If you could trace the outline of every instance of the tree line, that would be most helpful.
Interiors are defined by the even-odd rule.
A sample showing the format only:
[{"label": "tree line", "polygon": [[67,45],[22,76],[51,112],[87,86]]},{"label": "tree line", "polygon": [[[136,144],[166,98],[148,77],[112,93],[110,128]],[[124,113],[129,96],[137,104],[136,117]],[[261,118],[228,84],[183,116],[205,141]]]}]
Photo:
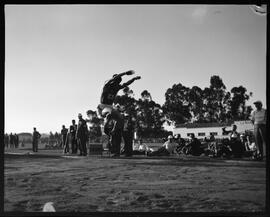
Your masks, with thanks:
[{"label": "tree line", "polygon": [[147,137],[157,138],[163,136],[168,133],[163,128],[164,121],[173,125],[188,123],[212,123],[225,122],[248,119],[252,110],[252,106],[247,106],[246,103],[252,95],[252,91],[248,93],[246,88],[241,85],[233,88],[228,92],[221,78],[214,74],[210,79],[210,86],[203,89],[197,86],[187,87],[180,83],[174,85],[166,90],[165,95],[165,103],[161,105],[155,102],[152,98],[148,90],[143,91],[139,99],[135,99],[133,91],[128,87],[124,88],[121,95],[117,95],[115,102],[117,104],[124,108],[132,117],[135,123],[135,127],[137,132],[142,138]]},{"label": "tree line", "polygon": [[[173,86],[165,91],[165,103],[161,105],[155,102],[152,98],[151,93],[147,90],[142,91],[139,98],[135,100],[133,90],[128,87],[124,88],[120,94],[116,96],[115,103],[117,105],[131,116],[134,122],[134,126],[137,133],[140,138],[160,138],[168,136],[170,133],[163,128],[163,124],[166,122],[170,125],[175,125],[187,123],[218,123],[249,119],[252,110],[252,106],[247,106],[246,103],[252,96],[252,92],[248,93],[246,88],[241,85],[233,88],[229,91],[227,90],[225,85],[220,77],[214,74],[210,79],[210,86],[203,89],[197,86],[187,87],[180,83],[171,85]],[[96,111],[92,111],[93,119],[91,123],[90,136],[93,140],[101,136],[100,126],[103,122],[103,119],[98,118]],[[61,134],[50,132],[50,139],[60,139]]]}]

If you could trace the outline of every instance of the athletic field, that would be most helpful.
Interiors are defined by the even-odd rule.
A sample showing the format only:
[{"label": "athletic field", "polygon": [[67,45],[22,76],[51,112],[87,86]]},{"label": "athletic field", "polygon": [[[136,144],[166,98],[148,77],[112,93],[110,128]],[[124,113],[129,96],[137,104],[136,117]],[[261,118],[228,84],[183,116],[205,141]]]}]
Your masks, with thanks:
[{"label": "athletic field", "polygon": [[178,156],[166,157],[150,157],[142,156],[111,158],[106,154],[102,156],[98,155],[83,157],[72,156],[64,158],[60,151],[50,150],[41,150],[36,154],[31,154],[29,150],[7,150],[8,154],[5,154],[5,183],[4,208],[5,212],[14,211],[41,211],[44,204],[49,201],[54,202],[56,211],[67,212],[77,211],[86,212],[97,212],[101,211],[112,212],[143,212],[148,211],[157,212],[260,212],[265,210],[266,184],[266,173],[265,162],[255,162],[247,159],[235,160],[214,159],[207,157]]}]

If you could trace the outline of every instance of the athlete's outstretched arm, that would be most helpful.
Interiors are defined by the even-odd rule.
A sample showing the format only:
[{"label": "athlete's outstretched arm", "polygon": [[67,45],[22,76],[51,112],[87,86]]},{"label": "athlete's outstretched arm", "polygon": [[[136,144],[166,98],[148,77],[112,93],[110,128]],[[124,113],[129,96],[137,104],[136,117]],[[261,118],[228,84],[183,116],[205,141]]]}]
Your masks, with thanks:
[{"label": "athlete's outstretched arm", "polygon": [[135,77],[132,79],[121,85],[121,89],[122,89],[128,86],[136,80],[141,79],[141,78],[142,77],[138,76],[136,77]]},{"label": "athlete's outstretched arm", "polygon": [[124,72],[116,75],[115,77],[114,75],[114,78],[118,78],[123,76],[126,75],[131,75],[135,73],[133,70],[131,70]]},{"label": "athlete's outstretched arm", "polygon": [[131,70],[121,73],[117,74],[106,83],[111,83],[112,82],[120,77],[124,76],[125,75],[131,75],[135,73],[133,70]]}]

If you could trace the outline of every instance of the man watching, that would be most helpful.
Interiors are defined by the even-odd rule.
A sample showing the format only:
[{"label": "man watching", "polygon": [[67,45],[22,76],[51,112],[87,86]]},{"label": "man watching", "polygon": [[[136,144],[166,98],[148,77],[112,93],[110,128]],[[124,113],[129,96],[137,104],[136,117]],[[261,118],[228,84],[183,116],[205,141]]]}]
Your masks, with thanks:
[{"label": "man watching", "polygon": [[64,153],[68,153],[69,151],[69,146],[67,137],[68,131],[67,127],[66,129],[64,124],[63,126],[62,124],[61,136],[61,140],[62,146],[64,150]]},{"label": "man watching", "polygon": [[72,154],[76,154],[77,152],[78,147],[77,146],[76,134],[77,126],[74,119],[73,121],[72,119],[72,125],[70,125],[70,131],[69,129],[70,136],[70,140],[71,144]]},{"label": "man watching", "polygon": [[34,130],[33,133],[32,143],[33,147],[33,152],[38,152],[38,143],[41,136],[41,134],[37,131],[35,127],[32,129]]},{"label": "man watching", "polygon": [[88,140],[88,131],[86,121],[82,118],[82,114],[79,113],[78,116],[78,125],[76,133],[77,145],[78,143],[80,154],[78,155],[82,156],[86,156],[87,155],[87,151],[86,144]]},{"label": "man watching", "polygon": [[257,101],[253,103],[255,104],[256,110],[252,112],[251,116],[251,120],[254,125],[254,132],[255,142],[257,149],[257,154],[256,159],[259,160],[263,160],[263,157],[267,154],[264,152],[264,148],[266,151],[266,117],[267,113],[265,108],[264,110],[262,107],[262,103],[261,101]]}]

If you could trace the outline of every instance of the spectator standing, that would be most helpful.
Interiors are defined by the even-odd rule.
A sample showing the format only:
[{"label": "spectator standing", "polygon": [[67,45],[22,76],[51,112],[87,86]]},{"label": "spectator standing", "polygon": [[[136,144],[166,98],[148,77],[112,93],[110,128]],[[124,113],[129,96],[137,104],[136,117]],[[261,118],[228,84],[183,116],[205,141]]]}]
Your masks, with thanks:
[{"label": "spectator standing", "polygon": [[33,152],[38,152],[38,143],[41,136],[41,134],[37,131],[35,127],[32,129],[34,130],[33,133],[32,144],[33,148]]},{"label": "spectator standing", "polygon": [[17,148],[18,148],[19,140],[19,138],[17,134],[15,132],[14,137],[14,147]]},{"label": "spectator standing", "polygon": [[9,136],[10,148],[14,148],[14,136],[11,132]]},{"label": "spectator standing", "polygon": [[9,135],[6,133],[4,137],[4,139],[5,147],[8,148],[9,144]]},{"label": "spectator standing", "polygon": [[266,109],[262,108],[262,102],[260,101],[255,101],[254,104],[256,108],[256,110],[252,112],[251,116],[251,120],[254,125],[254,132],[255,142],[257,149],[257,154],[256,159],[259,160],[263,160],[263,158],[266,154],[264,150],[266,150],[266,117],[267,113]]},{"label": "spectator standing", "polygon": [[64,150],[64,153],[68,153],[69,151],[69,147],[67,135],[68,133],[68,129],[64,127],[66,126],[64,125],[62,125],[61,136],[61,143]]},{"label": "spectator standing", "polygon": [[124,153],[126,157],[132,156],[133,148],[133,144],[134,128],[134,124],[132,120],[132,118],[129,114],[125,113],[124,114],[124,124],[123,131],[124,149]]},{"label": "spectator standing", "polygon": [[86,121],[82,118],[82,114],[79,113],[78,116],[78,125],[76,133],[77,145],[78,143],[80,154],[78,155],[82,156],[86,156],[87,154],[87,149],[86,144],[88,140],[88,131]]},{"label": "spectator standing", "polygon": [[[112,157],[116,157],[120,156],[120,152],[122,136],[123,129],[124,123],[123,118],[119,111],[115,110],[110,110],[112,109],[105,108],[102,112],[102,116],[105,117],[104,127],[104,131],[106,134],[111,136],[111,153],[113,153]],[[110,127],[107,127],[112,124],[112,128],[109,132]]]},{"label": "spectator standing", "polygon": [[77,153],[77,149],[78,149],[77,145],[76,134],[77,126],[74,119],[73,121],[72,119],[72,125],[70,127],[69,134],[70,132],[69,138],[70,138],[72,153],[75,154]]}]

